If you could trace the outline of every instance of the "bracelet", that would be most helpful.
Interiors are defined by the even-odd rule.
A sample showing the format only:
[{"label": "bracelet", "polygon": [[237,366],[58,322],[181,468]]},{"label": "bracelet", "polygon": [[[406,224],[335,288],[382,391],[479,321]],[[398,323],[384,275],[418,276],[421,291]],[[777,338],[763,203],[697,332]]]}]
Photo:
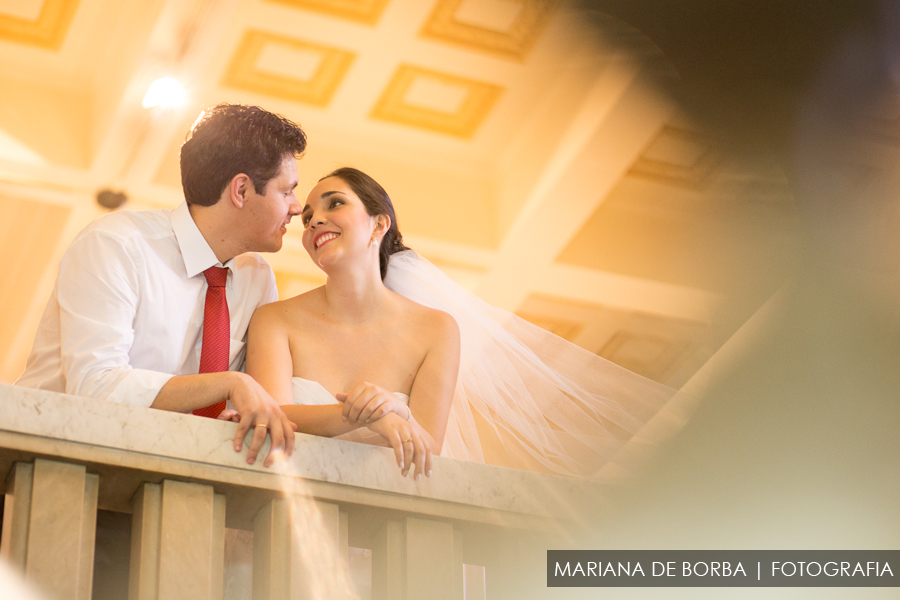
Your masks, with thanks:
[{"label": "bracelet", "polygon": [[407,422],[411,422],[411,410],[409,406],[407,405],[406,404],[407,410],[407,419],[406,417]]}]

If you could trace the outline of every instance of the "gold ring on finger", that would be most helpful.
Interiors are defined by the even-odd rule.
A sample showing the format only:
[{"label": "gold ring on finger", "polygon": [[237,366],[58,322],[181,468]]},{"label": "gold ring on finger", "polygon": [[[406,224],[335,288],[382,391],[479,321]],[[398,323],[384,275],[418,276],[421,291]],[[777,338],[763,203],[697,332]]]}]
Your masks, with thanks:
[{"label": "gold ring on finger", "polygon": [[256,424],[255,427],[261,427],[266,428],[269,427],[265,424]]},{"label": "gold ring on finger", "polygon": [[403,440],[403,443],[411,442],[412,441],[411,438],[407,438]]}]

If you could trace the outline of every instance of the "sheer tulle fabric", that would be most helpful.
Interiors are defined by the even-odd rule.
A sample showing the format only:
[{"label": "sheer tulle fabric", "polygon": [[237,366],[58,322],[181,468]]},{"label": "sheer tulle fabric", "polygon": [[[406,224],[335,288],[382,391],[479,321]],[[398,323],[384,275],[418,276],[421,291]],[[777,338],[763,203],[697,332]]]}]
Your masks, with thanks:
[{"label": "sheer tulle fabric", "polygon": [[431,263],[410,250],[392,255],[384,282],[388,288],[416,302],[451,314],[459,325],[461,337],[460,372],[441,455],[453,458],[586,478],[591,478],[677,391],[624,369],[504,310],[491,306],[452,281]]}]

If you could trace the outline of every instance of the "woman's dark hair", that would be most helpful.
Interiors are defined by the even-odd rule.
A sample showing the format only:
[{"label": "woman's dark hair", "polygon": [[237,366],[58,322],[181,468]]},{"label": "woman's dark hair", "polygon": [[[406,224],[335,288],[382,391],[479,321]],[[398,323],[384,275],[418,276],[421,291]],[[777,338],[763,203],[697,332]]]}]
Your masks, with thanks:
[{"label": "woman's dark hair", "polygon": [[389,258],[392,254],[409,249],[403,244],[392,202],[384,188],[368,175],[357,169],[349,167],[344,167],[336,170],[323,177],[319,181],[332,177],[338,178],[348,185],[359,198],[370,216],[387,215],[390,219],[390,227],[381,240],[379,250],[379,262],[382,281],[386,275]]},{"label": "woman's dark hair", "polygon": [[209,206],[216,204],[225,188],[237,173],[244,173],[252,180],[256,193],[264,194],[268,182],[278,174],[286,155],[301,155],[306,147],[306,136],[300,126],[285,118],[258,107],[223,103],[204,111],[193,126],[181,148],[180,157],[182,185],[186,201],[190,204]]}]

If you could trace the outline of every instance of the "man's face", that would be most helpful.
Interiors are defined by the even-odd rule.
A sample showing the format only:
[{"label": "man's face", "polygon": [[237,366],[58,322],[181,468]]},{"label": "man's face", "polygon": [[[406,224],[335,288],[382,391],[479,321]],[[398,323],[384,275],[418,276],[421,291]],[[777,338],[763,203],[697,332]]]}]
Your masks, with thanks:
[{"label": "man's face", "polygon": [[275,252],[281,249],[287,224],[291,221],[291,217],[300,213],[301,207],[295,195],[295,189],[298,183],[297,161],[293,155],[286,155],[277,175],[267,183],[264,196],[257,194],[251,183],[247,192],[245,231],[248,236],[249,250],[261,252]]}]

